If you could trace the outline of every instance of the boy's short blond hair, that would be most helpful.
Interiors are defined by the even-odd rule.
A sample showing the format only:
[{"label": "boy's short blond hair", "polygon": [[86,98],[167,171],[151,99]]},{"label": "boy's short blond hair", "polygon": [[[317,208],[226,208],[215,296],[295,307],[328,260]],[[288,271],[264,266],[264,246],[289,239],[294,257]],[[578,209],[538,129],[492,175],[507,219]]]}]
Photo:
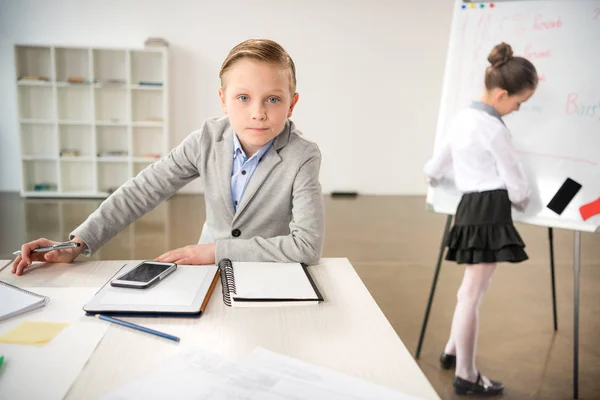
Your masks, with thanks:
[{"label": "boy's short blond hair", "polygon": [[288,69],[290,78],[290,89],[292,97],[296,94],[296,75],[294,62],[284,48],[276,42],[268,39],[249,39],[235,46],[229,53],[222,65],[219,75],[221,82],[221,87],[226,87],[223,78],[226,72],[238,61],[245,58],[254,59],[281,67],[283,69]]}]

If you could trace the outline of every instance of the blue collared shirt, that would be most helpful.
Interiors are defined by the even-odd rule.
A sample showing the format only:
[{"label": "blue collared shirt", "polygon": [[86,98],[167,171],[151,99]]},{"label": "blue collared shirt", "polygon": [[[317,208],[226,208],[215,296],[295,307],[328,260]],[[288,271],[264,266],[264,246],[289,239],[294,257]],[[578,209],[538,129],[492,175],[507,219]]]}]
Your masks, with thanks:
[{"label": "blue collared shirt", "polygon": [[236,133],[233,134],[233,163],[231,179],[231,190],[234,209],[237,212],[238,205],[240,204],[247,185],[263,156],[271,147],[273,140],[270,141],[266,144],[249,159],[242,148]]}]

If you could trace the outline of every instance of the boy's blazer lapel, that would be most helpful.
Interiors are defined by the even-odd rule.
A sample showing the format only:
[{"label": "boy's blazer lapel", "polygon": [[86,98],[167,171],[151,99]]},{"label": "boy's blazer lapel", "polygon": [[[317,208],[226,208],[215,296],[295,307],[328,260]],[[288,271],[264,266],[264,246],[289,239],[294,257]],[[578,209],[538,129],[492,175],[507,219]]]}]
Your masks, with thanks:
[{"label": "boy's blazer lapel", "polygon": [[275,166],[282,161],[279,152],[289,141],[290,131],[290,124],[288,120],[282,132],[275,138],[272,146],[263,157],[262,162],[261,160],[249,181],[245,190],[240,204],[235,215],[234,220],[241,214],[260,188]]},{"label": "boy's blazer lapel", "polygon": [[215,144],[216,149],[215,150],[216,158],[218,166],[219,181],[219,185],[223,198],[223,203],[232,217],[234,216],[234,210],[232,201],[231,186],[231,176],[233,164],[233,132],[230,126],[228,127],[223,134],[222,139]]}]

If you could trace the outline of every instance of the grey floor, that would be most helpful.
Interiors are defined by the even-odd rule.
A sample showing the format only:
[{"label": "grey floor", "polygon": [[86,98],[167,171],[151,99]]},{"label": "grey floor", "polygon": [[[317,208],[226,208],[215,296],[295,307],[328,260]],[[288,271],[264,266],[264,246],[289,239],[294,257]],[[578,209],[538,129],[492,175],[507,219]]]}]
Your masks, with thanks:
[{"label": "grey floor", "polygon": [[[573,232],[554,229],[558,321],[558,332],[553,331],[547,228],[518,224],[518,228],[526,243],[530,260],[519,265],[500,265],[481,309],[477,366],[483,373],[506,384],[504,399],[572,399],[573,365]],[[446,216],[429,213],[424,210],[424,198],[420,196],[362,196],[355,199],[334,199],[326,197],[326,240],[323,257],[348,257],[372,295],[410,352],[415,353]],[[151,259],[167,250],[197,242],[205,216],[203,197],[199,195],[177,195],[132,225],[107,244],[95,255],[94,259]],[[5,258],[23,242],[40,237],[62,240],[100,204],[100,200],[25,200],[14,194],[0,193],[0,258]],[[600,399],[600,235],[583,233],[582,252],[580,322],[579,399]],[[455,398],[451,386],[452,372],[439,369],[438,358],[446,341],[454,308],[456,292],[462,276],[462,268],[450,263],[443,263],[419,365],[443,400]]]}]

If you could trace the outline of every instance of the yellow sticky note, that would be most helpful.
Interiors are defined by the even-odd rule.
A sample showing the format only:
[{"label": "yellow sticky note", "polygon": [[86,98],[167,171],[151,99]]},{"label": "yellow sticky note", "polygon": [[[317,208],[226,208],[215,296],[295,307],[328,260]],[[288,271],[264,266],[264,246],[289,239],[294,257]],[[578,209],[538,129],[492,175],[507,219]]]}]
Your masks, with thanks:
[{"label": "yellow sticky note", "polygon": [[62,331],[69,323],[45,322],[23,322],[10,331],[0,337],[0,342],[4,343],[21,344],[40,344],[45,343],[51,340]]}]

